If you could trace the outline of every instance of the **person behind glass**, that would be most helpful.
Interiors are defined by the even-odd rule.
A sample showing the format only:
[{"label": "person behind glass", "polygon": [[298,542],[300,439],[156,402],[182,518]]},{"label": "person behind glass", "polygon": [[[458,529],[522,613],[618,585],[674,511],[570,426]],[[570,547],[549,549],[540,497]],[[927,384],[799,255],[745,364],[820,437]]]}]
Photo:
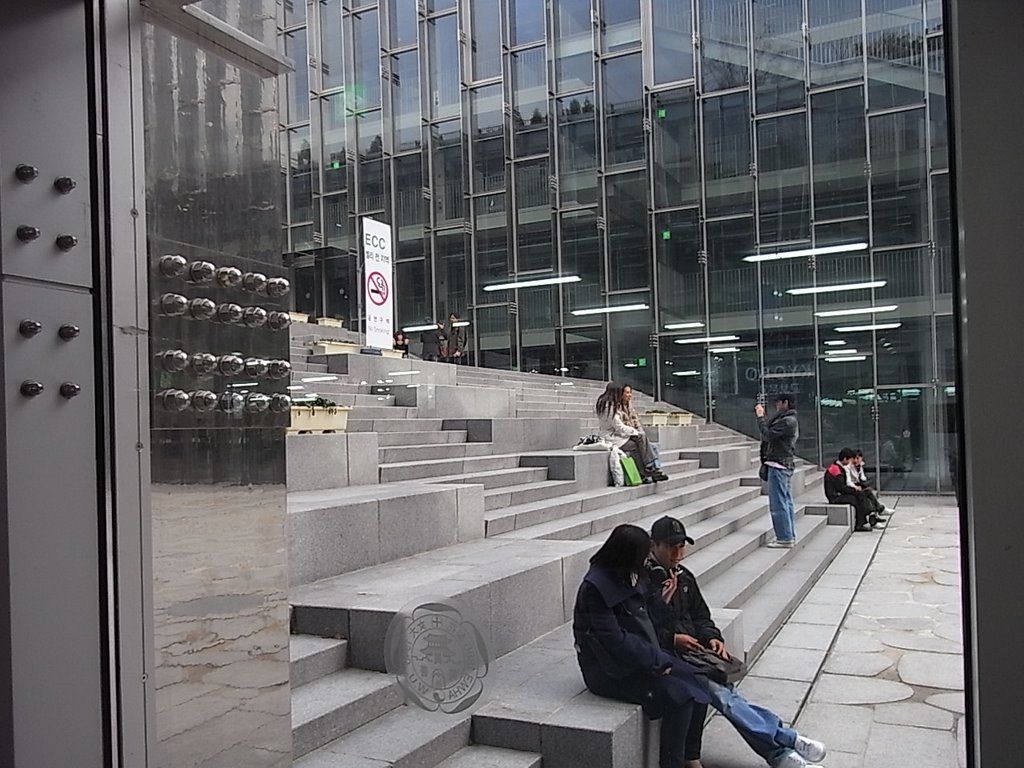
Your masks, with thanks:
[{"label": "person behind glass", "polygon": [[404,358],[408,356],[409,348],[409,343],[407,337],[402,333],[400,332],[394,335],[393,349],[402,353],[402,357]]},{"label": "person behind glass", "polygon": [[650,549],[650,538],[643,529],[633,525],[618,525],[590,561],[591,565],[578,591],[574,606],[573,631],[578,663],[587,689],[598,696],[641,705],[648,719],[662,719],[659,768],[684,768],[693,749],[689,736],[694,704],[708,704],[709,697],[700,679],[704,676],[691,665],[661,649],[648,613],[640,581],[643,577],[644,561]]},{"label": "person behind glass", "polygon": [[633,458],[645,482],[667,480],[668,476],[659,469],[659,455],[656,447],[647,437],[632,406],[632,390],[630,386],[612,382],[608,384],[603,394],[598,398],[595,409],[599,419],[601,436],[606,441],[611,443]]},{"label": "person behind glass", "polygon": [[[681,655],[706,649],[727,660],[731,658],[722,634],[716,625],[694,574],[682,565],[687,545],[695,544],[680,520],[666,516],[656,521],[651,528],[652,549],[645,563],[647,599],[652,620],[661,645],[667,652]],[[724,715],[750,747],[773,768],[817,768],[814,764],[826,756],[825,744],[802,736],[794,729],[786,727],[779,716],[770,710],[751,703],[730,684],[723,684],[702,676],[698,682],[706,683],[711,706]],[[689,727],[686,768],[701,768],[700,753],[707,706],[695,703]]]},{"label": "person behind glass", "polygon": [[796,542],[795,509],[791,491],[791,484],[795,463],[795,451],[799,430],[794,394],[780,393],[774,397],[775,413],[768,419],[764,405],[758,403],[754,409],[761,437],[760,453],[761,463],[767,467],[769,507],[776,540],[766,545],[770,547],[792,548]]},{"label": "person behind glass", "polygon": [[448,321],[445,327],[445,333],[447,337],[447,362],[455,364],[465,364],[467,341],[467,333],[465,327],[456,325],[460,322],[458,315],[454,312],[449,315]]},{"label": "person behind glass", "polygon": [[434,362],[438,361],[441,355],[441,348],[447,337],[442,328],[436,325],[433,329],[423,331],[420,337],[420,341],[422,345],[422,351],[421,355],[423,360]]}]

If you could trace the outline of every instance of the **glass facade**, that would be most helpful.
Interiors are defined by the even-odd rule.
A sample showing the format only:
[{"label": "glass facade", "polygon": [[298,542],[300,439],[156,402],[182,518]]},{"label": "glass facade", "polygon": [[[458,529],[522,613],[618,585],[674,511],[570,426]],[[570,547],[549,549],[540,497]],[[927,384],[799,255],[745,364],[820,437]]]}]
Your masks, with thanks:
[{"label": "glass facade", "polygon": [[[932,491],[949,489],[950,409],[954,401],[947,129],[942,19],[938,3],[885,0],[559,0],[376,0],[321,0],[279,19],[283,44],[299,65],[282,83],[281,159],[287,194],[286,248],[298,285],[296,309],[360,324],[357,238],[359,217],[372,214],[393,222],[397,239],[397,324],[408,327],[457,312],[471,322],[471,361],[484,366],[619,379],[742,432],[753,432],[752,407],[759,397],[783,390],[797,392],[802,413],[801,454],[825,462],[844,444],[863,447],[886,489]],[[488,293],[490,283],[565,277],[573,282]]]}]

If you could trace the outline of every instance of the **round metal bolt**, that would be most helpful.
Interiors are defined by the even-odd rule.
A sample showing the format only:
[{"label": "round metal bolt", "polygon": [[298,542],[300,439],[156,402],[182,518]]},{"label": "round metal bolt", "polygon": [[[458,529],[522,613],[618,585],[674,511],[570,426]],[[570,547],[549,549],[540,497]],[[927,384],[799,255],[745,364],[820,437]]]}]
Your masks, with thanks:
[{"label": "round metal bolt", "polygon": [[184,314],[188,308],[189,303],[187,298],[180,294],[168,293],[161,296],[160,303],[161,312],[167,316],[180,316]]},{"label": "round metal bolt", "polygon": [[267,324],[270,329],[274,331],[286,330],[291,325],[291,319],[287,312],[270,312],[268,317]]},{"label": "round metal bolt", "polygon": [[266,324],[268,317],[268,311],[260,307],[249,307],[245,309],[243,316],[243,321],[246,326],[252,328],[260,327]]},{"label": "round metal bolt", "polygon": [[283,394],[275,394],[271,397],[270,410],[275,413],[284,413],[288,412],[291,406],[291,400],[290,396]]},{"label": "round metal bolt", "polygon": [[288,377],[291,371],[291,365],[289,361],[281,360],[276,360],[270,363],[269,373],[271,378],[278,379]]},{"label": "round metal bolt", "polygon": [[266,376],[269,370],[270,362],[259,358],[252,357],[245,360],[245,370],[247,375],[256,378],[260,378]]},{"label": "round metal bolt", "polygon": [[78,245],[78,239],[76,236],[69,234],[62,234],[57,237],[55,241],[57,248],[64,252],[70,251]]},{"label": "round metal bolt", "polygon": [[62,324],[58,331],[58,336],[64,341],[70,341],[78,337],[81,333],[79,326],[71,324]]},{"label": "round metal bolt", "polygon": [[18,164],[15,169],[15,175],[17,179],[23,183],[29,183],[35,180],[39,174],[39,170],[37,167],[27,164]]},{"label": "round metal bolt", "polygon": [[201,284],[211,282],[214,278],[216,273],[216,269],[215,265],[208,261],[194,261],[189,264],[188,269],[188,279],[192,282]]},{"label": "round metal bolt", "polygon": [[177,389],[169,389],[159,392],[156,396],[158,401],[165,410],[172,412],[180,412],[189,407],[189,394],[183,390]]},{"label": "round metal bolt", "polygon": [[37,321],[27,319],[21,321],[19,325],[19,333],[26,338],[30,338],[35,336],[42,331],[43,325]]},{"label": "round metal bolt", "polygon": [[243,277],[243,273],[238,269],[234,267],[222,267],[216,270],[215,279],[220,286],[230,288],[234,288],[241,285]]},{"label": "round metal bolt", "polygon": [[180,372],[185,370],[189,363],[189,356],[184,350],[178,349],[163,351],[159,356],[160,363],[164,371],[174,373]]},{"label": "round metal bolt", "polygon": [[20,393],[26,397],[33,398],[38,396],[44,392],[44,385],[40,382],[33,380],[27,380],[22,383],[20,387]]},{"label": "round metal bolt", "polygon": [[236,324],[242,321],[243,315],[243,309],[240,305],[232,303],[222,303],[217,308],[217,319],[221,322],[227,324]]},{"label": "round metal bolt", "polygon": [[188,305],[188,310],[191,317],[196,320],[210,320],[217,314],[217,306],[210,298],[195,298],[190,301]]},{"label": "round metal bolt", "polygon": [[224,392],[219,399],[219,406],[220,410],[226,413],[233,414],[241,411],[245,404],[245,398],[240,394],[233,392]]},{"label": "round metal bolt", "polygon": [[190,366],[193,374],[200,376],[207,375],[216,370],[218,361],[214,355],[207,353],[197,353],[191,356]]},{"label": "round metal bolt", "polygon": [[77,187],[77,182],[72,178],[65,176],[60,176],[55,179],[53,185],[57,192],[63,195],[69,194],[72,191]]},{"label": "round metal bolt", "polygon": [[241,373],[245,370],[245,361],[240,357],[236,355],[223,355],[218,359],[217,364],[219,372],[226,376],[235,376]]},{"label": "round metal bolt", "polygon": [[59,392],[62,397],[69,400],[77,396],[81,393],[81,386],[71,382],[63,382],[60,387]]},{"label": "round metal bolt", "polygon": [[160,272],[164,277],[171,278],[175,278],[180,276],[185,272],[188,262],[183,256],[174,254],[168,254],[161,257],[158,263]]},{"label": "round metal bolt", "polygon": [[263,273],[253,272],[243,274],[242,285],[243,289],[250,292],[259,292],[265,290],[267,283],[267,277]]},{"label": "round metal bolt", "polygon": [[245,409],[251,413],[260,413],[264,412],[269,408],[271,399],[268,395],[260,393],[252,393],[246,396]]},{"label": "round metal bolt", "polygon": [[190,393],[190,399],[193,410],[200,413],[204,413],[209,412],[215,409],[218,403],[218,397],[216,393],[208,390],[199,390]]},{"label": "round metal bolt", "polygon": [[37,227],[29,225],[20,225],[16,231],[16,235],[19,240],[23,242],[30,242],[38,239],[41,235],[41,230]]},{"label": "round metal bolt", "polygon": [[289,294],[291,287],[290,282],[286,278],[278,277],[267,280],[266,291],[268,295],[273,298],[279,298]]}]

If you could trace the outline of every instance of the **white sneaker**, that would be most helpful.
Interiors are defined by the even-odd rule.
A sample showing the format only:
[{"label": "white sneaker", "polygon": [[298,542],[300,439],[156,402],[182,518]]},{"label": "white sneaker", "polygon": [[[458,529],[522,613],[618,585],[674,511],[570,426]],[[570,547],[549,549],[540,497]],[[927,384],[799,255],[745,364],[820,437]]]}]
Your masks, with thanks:
[{"label": "white sneaker", "polygon": [[825,768],[819,765],[810,763],[803,757],[795,751],[789,750],[773,764],[772,768]]},{"label": "white sneaker", "polygon": [[825,757],[827,753],[826,746],[821,742],[802,736],[798,736],[794,748],[796,752],[807,760],[816,763],[822,761]]}]

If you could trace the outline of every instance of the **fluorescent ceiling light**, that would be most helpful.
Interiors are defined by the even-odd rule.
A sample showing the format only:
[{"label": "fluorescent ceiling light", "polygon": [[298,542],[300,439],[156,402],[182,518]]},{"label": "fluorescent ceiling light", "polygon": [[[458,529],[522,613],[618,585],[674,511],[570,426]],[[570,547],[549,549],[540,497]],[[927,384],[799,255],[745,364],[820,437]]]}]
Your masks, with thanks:
[{"label": "fluorescent ceiling light", "polygon": [[825,362],[832,363],[850,362],[863,361],[868,358],[865,356],[849,356],[845,357],[841,357],[827,358]]},{"label": "fluorescent ceiling light", "polygon": [[697,376],[701,375],[701,372],[696,370],[691,370],[687,371],[676,371],[672,373],[673,376],[684,377],[688,377]]},{"label": "fluorescent ceiling light", "polygon": [[835,310],[831,310],[815,312],[815,316],[820,317],[837,317],[851,315],[859,315],[891,312],[898,310],[898,305],[886,305],[882,306],[857,308]]},{"label": "fluorescent ceiling light", "polygon": [[829,340],[824,342],[824,345],[829,346],[842,346],[848,343],[844,340]]},{"label": "fluorescent ceiling light", "polygon": [[711,336],[692,338],[675,339],[676,344],[710,343],[729,342],[738,341],[740,337],[735,335],[725,335],[723,336]]},{"label": "fluorescent ceiling light", "polygon": [[861,354],[855,349],[844,349],[840,350],[829,350],[825,352],[826,356],[833,356],[852,355]]},{"label": "fluorescent ceiling light", "polygon": [[435,330],[440,327],[436,324],[427,324],[423,325],[403,327],[402,329],[403,333],[408,333],[422,331],[426,331]]},{"label": "fluorescent ceiling light", "polygon": [[644,310],[650,309],[648,304],[629,304],[625,305],[606,307],[601,307],[577,310],[572,311],[573,316],[579,316],[603,314]]},{"label": "fluorescent ceiling light", "polygon": [[253,387],[258,386],[258,382],[244,382],[240,383],[235,383],[228,385],[232,388],[240,388]]},{"label": "fluorescent ceiling light", "polygon": [[846,291],[863,290],[883,287],[888,283],[884,280],[871,281],[855,283],[826,285],[788,289],[787,293],[791,295],[804,295]]},{"label": "fluorescent ceiling light", "polygon": [[453,324],[453,327],[466,327],[470,325],[470,322],[465,320],[461,320],[463,321],[458,321]]},{"label": "fluorescent ceiling light", "polygon": [[854,326],[844,326],[833,329],[839,333],[863,332],[899,329],[902,325],[901,321],[893,323],[885,323],[868,325]]},{"label": "fluorescent ceiling light", "polygon": [[304,377],[299,380],[303,383],[328,382],[337,380],[339,378],[335,375],[323,375],[321,376],[316,376]]},{"label": "fluorescent ceiling light", "polygon": [[543,278],[484,286],[483,291],[488,292],[544,286],[579,282],[583,279],[577,275]]},{"label": "fluorescent ceiling light", "polygon": [[557,368],[556,371],[561,372],[567,372],[570,370],[566,367],[559,367],[561,368]]},{"label": "fluorescent ceiling light", "polygon": [[709,350],[711,354],[728,353],[733,353],[741,351],[739,347],[732,346],[732,347],[713,348]]},{"label": "fluorescent ceiling light", "polygon": [[422,373],[418,370],[409,370],[407,371],[402,371],[390,372],[386,375],[393,377],[406,376],[416,375]]},{"label": "fluorescent ceiling light", "polygon": [[666,330],[677,330],[696,329],[704,327],[704,322],[694,321],[692,322],[671,323],[664,326]]},{"label": "fluorescent ceiling light", "polygon": [[861,242],[841,245],[828,246],[817,248],[812,248],[789,251],[759,254],[743,257],[743,261],[754,263],[759,262],[782,260],[802,257],[817,256],[866,250],[869,244]]},{"label": "fluorescent ceiling light", "polygon": [[305,389],[305,387],[301,385],[292,385],[286,387],[286,390],[292,391],[301,390]]}]

